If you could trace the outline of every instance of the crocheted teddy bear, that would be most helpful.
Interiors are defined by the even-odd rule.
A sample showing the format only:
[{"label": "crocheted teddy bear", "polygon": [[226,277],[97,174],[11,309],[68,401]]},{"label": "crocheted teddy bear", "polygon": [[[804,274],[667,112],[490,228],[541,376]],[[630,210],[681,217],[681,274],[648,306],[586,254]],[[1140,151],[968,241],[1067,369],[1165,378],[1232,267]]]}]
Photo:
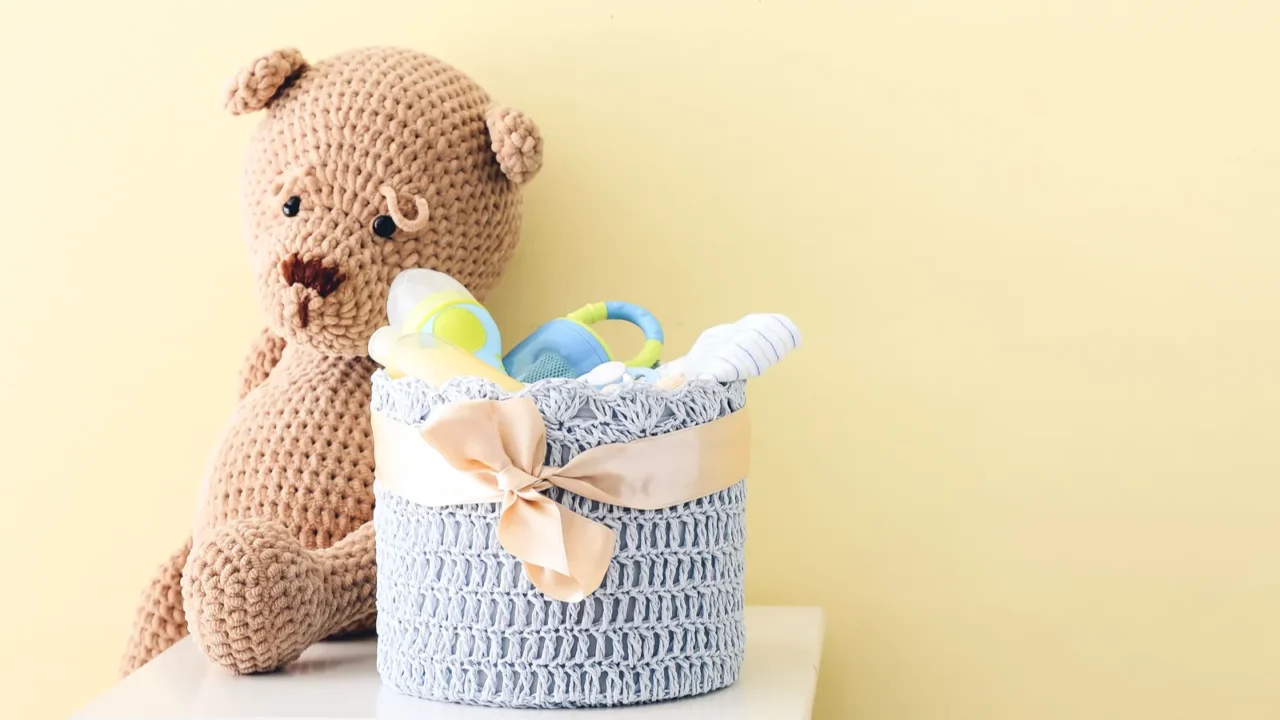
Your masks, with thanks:
[{"label": "crocheted teddy bear", "polygon": [[516,110],[494,104],[478,84],[441,61],[410,50],[375,48],[347,52],[311,66],[293,49],[265,54],[237,73],[226,95],[226,108],[234,114],[266,110],[247,152],[242,197],[243,218],[259,299],[269,321],[243,365],[239,402],[206,468],[191,538],[161,566],[141,599],[121,670],[127,675],[190,632],[207,658],[235,673],[257,673],[283,667],[316,641],[374,627],[373,459],[369,410],[372,361],[366,356],[369,337],[384,321],[389,282],[403,269],[422,266],[449,273],[481,300],[500,277],[518,242],[521,225],[521,184],[535,176],[541,164],[541,138],[532,121]]}]

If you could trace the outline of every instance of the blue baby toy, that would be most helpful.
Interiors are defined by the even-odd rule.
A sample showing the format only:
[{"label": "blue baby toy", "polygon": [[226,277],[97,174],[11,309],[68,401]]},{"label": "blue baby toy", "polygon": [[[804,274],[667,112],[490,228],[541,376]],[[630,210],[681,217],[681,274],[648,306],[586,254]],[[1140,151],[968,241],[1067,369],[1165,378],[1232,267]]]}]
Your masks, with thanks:
[{"label": "blue baby toy", "polygon": [[590,326],[604,320],[622,320],[637,325],[645,334],[645,342],[639,354],[625,363],[630,368],[651,368],[657,365],[662,350],[664,337],[660,324],[651,313],[631,303],[612,301],[590,304],[566,316],[546,323],[506,354],[503,361],[507,374],[525,384],[548,378],[577,378],[598,366],[614,359],[606,343]]}]

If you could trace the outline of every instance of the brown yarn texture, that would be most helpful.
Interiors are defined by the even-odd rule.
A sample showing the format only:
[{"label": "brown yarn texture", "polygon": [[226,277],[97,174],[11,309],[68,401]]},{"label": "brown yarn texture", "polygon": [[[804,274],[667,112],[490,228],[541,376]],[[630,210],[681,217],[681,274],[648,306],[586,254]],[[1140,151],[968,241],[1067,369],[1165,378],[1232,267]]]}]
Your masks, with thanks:
[{"label": "brown yarn texture", "polygon": [[[202,484],[192,536],[157,572],[141,598],[122,664],[123,675],[135,670],[190,632],[207,658],[235,673],[267,672],[289,663],[317,640],[374,628],[373,459],[369,413],[371,362],[366,356],[368,339],[384,318],[389,282],[404,268],[427,267],[451,274],[482,300],[502,274],[518,242],[521,224],[520,186],[541,168],[542,140],[535,125],[521,112],[494,104],[477,84],[440,60],[409,50],[369,47],[309,65],[296,50],[275,51],[255,60],[234,76],[225,105],[234,114],[266,109],[246,155],[242,207],[246,239],[268,328],[256,338],[240,373],[240,400],[213,452]],[[386,215],[397,223],[390,239],[373,233],[374,219]]]}]

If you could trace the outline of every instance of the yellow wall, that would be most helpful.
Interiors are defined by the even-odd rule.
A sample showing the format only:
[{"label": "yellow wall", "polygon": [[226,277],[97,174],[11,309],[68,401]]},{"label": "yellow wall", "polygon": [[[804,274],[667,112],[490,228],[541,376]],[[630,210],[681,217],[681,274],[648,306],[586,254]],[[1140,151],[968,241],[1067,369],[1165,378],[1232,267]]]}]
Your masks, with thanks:
[{"label": "yellow wall", "polygon": [[111,683],[138,588],[184,533],[204,457],[232,403],[239,356],[259,324],[236,215],[239,154],[252,122],[219,112],[222,81],[261,50],[294,43],[312,58],[373,42],[410,45],[445,57],[536,118],[547,136],[547,170],[529,190],[526,243],[491,305],[512,339],[581,302],[609,296],[646,302],[666,321],[672,348],[686,347],[702,327],[757,310],[789,312],[807,334],[807,347],[751,390],[758,423],[750,515],[750,602],[823,604],[830,613],[818,717],[885,720],[1274,717],[1280,704],[1280,566],[1275,560],[1280,512],[1280,51],[1276,3],[1204,0],[888,2],[519,2],[266,3],[84,2],[5,4],[0,11],[0,225],[5,251],[0,290],[8,348],[0,361],[0,431],[7,468],[0,484],[0,544],[9,556],[1,591],[0,709],[5,717],[62,717]]}]

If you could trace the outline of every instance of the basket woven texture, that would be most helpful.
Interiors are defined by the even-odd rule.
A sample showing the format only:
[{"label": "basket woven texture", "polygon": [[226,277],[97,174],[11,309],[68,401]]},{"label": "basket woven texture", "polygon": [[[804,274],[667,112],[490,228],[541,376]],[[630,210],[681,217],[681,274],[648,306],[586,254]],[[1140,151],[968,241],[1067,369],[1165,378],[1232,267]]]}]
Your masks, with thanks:
[{"label": "basket woven texture", "polygon": [[[497,540],[498,504],[425,508],[376,485],[378,671],[383,681],[402,692],[427,699],[487,706],[553,708],[611,706],[667,700],[710,692],[736,682],[744,657],[744,563],[746,479],[727,489],[673,508],[649,511],[610,506],[551,487],[546,494],[575,512],[606,525],[617,533],[617,548],[603,584],[580,604],[547,599],[525,577],[519,562],[503,550]],[[518,394],[532,398],[547,424],[547,464],[562,465],[579,453],[601,444],[626,442],[698,425],[740,409],[745,404],[744,385],[694,381],[670,392],[637,382],[608,395],[572,380],[546,380],[529,385]],[[421,427],[442,404],[467,399],[500,399],[509,396],[490,382],[463,377],[436,391],[416,378],[391,379],[381,370],[373,378],[372,409],[400,422]]]}]

